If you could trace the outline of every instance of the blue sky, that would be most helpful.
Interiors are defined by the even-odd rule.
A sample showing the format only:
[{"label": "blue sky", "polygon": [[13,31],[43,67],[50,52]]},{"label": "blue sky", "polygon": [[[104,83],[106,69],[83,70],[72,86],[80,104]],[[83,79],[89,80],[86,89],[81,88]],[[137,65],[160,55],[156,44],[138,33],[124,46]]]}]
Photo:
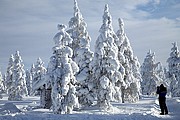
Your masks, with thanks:
[{"label": "blue sky", "polygon": [[[112,15],[114,31],[118,31],[118,18],[123,18],[125,23],[125,31],[129,39],[134,51],[134,55],[138,57],[139,61],[142,63],[149,49],[156,53],[156,62],[161,61],[165,67],[167,65],[166,61],[169,56],[172,42],[177,42],[179,47],[180,45],[180,0],[78,0],[78,4],[83,16],[85,20],[88,25],[88,31],[91,37],[91,49],[94,50],[94,44],[96,40],[99,33],[98,31],[102,23],[102,18],[104,6],[105,4],[109,4],[110,13]],[[19,50],[25,65],[25,69],[30,69],[32,63],[35,63],[38,57],[39,57],[45,62],[45,66],[47,66],[49,59],[52,55],[52,48],[54,44],[52,39],[58,31],[56,27],[58,23],[62,23],[68,25],[68,22],[73,15],[73,0],[0,0],[0,67],[2,72],[5,72],[7,67],[9,58],[11,54],[14,54],[16,50]]]}]

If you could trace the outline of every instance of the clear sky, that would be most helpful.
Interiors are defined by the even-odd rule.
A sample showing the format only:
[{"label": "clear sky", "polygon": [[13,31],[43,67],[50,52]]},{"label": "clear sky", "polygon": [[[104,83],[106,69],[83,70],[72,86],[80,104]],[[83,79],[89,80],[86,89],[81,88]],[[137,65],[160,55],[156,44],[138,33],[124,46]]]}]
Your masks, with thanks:
[{"label": "clear sky", "polygon": [[[167,65],[166,61],[169,56],[171,47],[172,47],[172,42],[177,42],[180,47],[180,0],[77,0],[81,12],[88,26],[87,28],[92,40],[91,41],[91,49],[94,50],[94,44],[96,40],[99,33],[98,31],[102,23],[102,17],[105,4],[109,4],[110,13],[112,15],[114,31],[118,31],[118,18],[123,18],[125,25],[125,31],[130,41],[132,47],[134,51],[134,55],[138,57],[141,64],[150,48],[156,55],[156,62],[162,62],[165,67]],[[25,69],[30,69],[31,65],[36,62],[37,58],[39,57],[45,62],[45,66],[47,66],[49,59],[52,55],[52,47],[55,45],[52,39],[58,31],[56,27],[58,23],[62,23],[68,25],[69,20],[73,15],[73,0],[0,0],[0,67],[2,72],[4,73],[7,67],[9,58],[11,54],[14,54],[16,50],[19,50],[25,65]]]}]

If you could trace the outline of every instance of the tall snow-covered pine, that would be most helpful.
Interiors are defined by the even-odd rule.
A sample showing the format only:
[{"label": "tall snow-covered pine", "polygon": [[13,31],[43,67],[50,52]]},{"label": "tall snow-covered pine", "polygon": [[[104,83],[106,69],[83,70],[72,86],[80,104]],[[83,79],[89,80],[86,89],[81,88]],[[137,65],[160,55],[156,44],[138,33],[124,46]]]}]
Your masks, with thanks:
[{"label": "tall snow-covered pine", "polygon": [[[171,85],[171,89],[170,87],[172,97],[180,97],[180,53],[176,42],[172,44],[174,46],[171,49],[170,57],[167,59],[168,67],[168,78],[170,78],[171,82],[170,81]],[[173,83],[175,84],[172,84]]]},{"label": "tall snow-covered pine", "polygon": [[122,19],[120,18],[118,19],[119,25],[119,29],[116,34],[117,34],[118,38],[115,42],[118,47],[118,59],[120,63],[118,64],[122,65],[120,71],[123,75],[123,79],[126,85],[126,87],[121,86],[122,96],[122,102],[128,101],[129,102],[135,102],[139,100],[141,86],[140,85],[141,78],[140,71],[140,64],[137,57],[135,56],[134,56],[132,48],[130,44],[130,42],[128,38],[125,33],[124,27],[124,23]]},{"label": "tall snow-covered pine", "polygon": [[54,36],[55,47],[54,45],[53,49],[53,54],[54,54],[50,59],[50,61],[48,65],[47,74],[47,80],[50,80],[52,91],[51,95],[52,103],[52,108],[54,113],[59,114],[66,114],[71,113],[74,107],[79,107],[78,99],[76,95],[76,89],[74,85],[76,84],[76,80],[75,75],[78,71],[79,69],[77,65],[71,58],[73,54],[73,52],[71,48],[68,46],[70,46],[72,42],[72,38],[70,36],[65,30],[66,26],[62,24],[58,25],[58,27],[59,32]]},{"label": "tall snow-covered pine", "polygon": [[103,18],[103,23],[99,31],[100,33],[96,41],[94,57],[93,62],[93,78],[95,85],[97,97],[97,104],[100,108],[105,109],[109,109],[111,105],[110,102],[110,101],[114,99],[114,94],[116,93],[114,88],[117,81],[123,82],[122,76],[120,72],[119,71],[119,65],[117,53],[118,52],[118,48],[115,43],[115,39],[117,39],[117,36],[115,36],[112,25],[112,20],[107,3],[105,6]]},{"label": "tall snow-covered pine", "polygon": [[4,90],[3,78],[2,75],[0,70],[0,98],[1,100],[2,96],[1,94],[5,91]]},{"label": "tall snow-covered pine", "polygon": [[16,51],[15,55],[14,56],[13,70],[12,79],[11,90],[9,94],[8,100],[22,100],[23,96],[26,96],[27,94],[27,90],[25,78],[26,74],[25,76],[24,64],[21,62],[23,62],[19,52],[20,51]]},{"label": "tall snow-covered pine", "polygon": [[26,83],[28,95],[31,95],[32,89],[32,77],[30,72],[27,68],[26,73]]},{"label": "tall snow-covered pine", "polygon": [[13,67],[14,63],[13,65],[14,61],[14,57],[12,54],[9,59],[8,65],[6,73],[5,85],[6,87],[6,93],[9,94],[11,90],[11,86],[13,81],[12,82],[13,71]]},{"label": "tall snow-covered pine", "polygon": [[[161,66],[160,62],[155,63],[155,53],[151,53],[151,49],[147,54],[141,67],[142,83],[141,81],[142,90],[142,94],[147,95],[156,95],[157,86],[159,86],[161,84],[165,83],[164,81],[161,77],[160,75],[159,77],[159,68],[162,68],[157,66]],[[167,84],[163,84],[165,85]]]},{"label": "tall snow-covered pine", "polygon": [[40,59],[42,58],[38,58],[36,63],[33,69],[34,71],[34,73],[32,83],[32,89],[34,94],[37,94],[38,91],[37,91],[39,88],[40,87],[44,88],[43,84],[47,82],[45,82],[46,78],[45,80],[46,71],[47,71],[45,67],[44,66],[44,62]]},{"label": "tall snow-covered pine", "polygon": [[93,56],[93,52],[90,51],[90,36],[88,35],[87,28],[87,24],[86,24],[78,7],[77,2],[78,1],[74,0],[74,16],[70,19],[69,24],[70,30],[69,28],[68,32],[73,40],[72,43],[73,55],[73,59],[77,64],[79,68],[79,72],[76,75],[78,87],[77,87],[79,103],[83,106],[88,106],[92,104],[94,99],[93,98],[93,97],[90,85],[92,73],[90,68],[90,63],[92,60]]}]

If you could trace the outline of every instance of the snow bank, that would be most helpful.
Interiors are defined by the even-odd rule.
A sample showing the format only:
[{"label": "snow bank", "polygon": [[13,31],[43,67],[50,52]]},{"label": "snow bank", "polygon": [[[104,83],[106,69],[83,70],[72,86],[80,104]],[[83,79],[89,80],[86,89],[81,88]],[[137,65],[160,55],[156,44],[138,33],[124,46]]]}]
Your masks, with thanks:
[{"label": "snow bank", "polygon": [[16,107],[17,106],[12,103],[8,103],[10,102],[6,103],[5,104],[1,106],[0,110],[0,114],[4,115],[8,114],[21,113],[21,110],[20,110]]},{"label": "snow bank", "polygon": [[[16,103],[14,100],[14,104],[7,101],[7,97],[2,97],[6,99],[0,100],[0,104],[3,106],[0,106],[0,120],[161,120],[159,119],[166,120],[179,120],[180,116],[179,112],[180,104],[180,98],[167,98],[167,105],[169,110],[169,114],[167,115],[159,115],[160,111],[157,98],[149,97],[142,97],[142,99],[136,103],[123,103],[113,102],[112,104],[113,108],[109,111],[104,111],[97,108],[99,107],[93,106],[95,107],[90,107],[86,109],[75,111],[74,110],[72,114],[59,115],[61,114],[53,114],[53,112],[47,109],[39,109],[38,107],[30,110],[24,111],[22,109],[22,113],[18,108],[30,105],[29,103],[31,100],[35,101],[40,98],[34,97],[35,98],[29,97],[28,97],[21,102]],[[40,104],[33,104],[33,106],[36,105],[38,106]],[[9,112],[3,112],[5,111],[11,111]]]},{"label": "snow bank", "polygon": [[17,115],[13,117],[11,116],[4,117],[3,119],[1,117],[0,120],[152,120],[158,119],[156,117],[152,116],[145,116],[141,114],[124,115],[98,115],[82,114],[78,115],[74,114],[66,115],[58,115],[42,114],[35,115],[31,114],[27,114],[29,115]]}]

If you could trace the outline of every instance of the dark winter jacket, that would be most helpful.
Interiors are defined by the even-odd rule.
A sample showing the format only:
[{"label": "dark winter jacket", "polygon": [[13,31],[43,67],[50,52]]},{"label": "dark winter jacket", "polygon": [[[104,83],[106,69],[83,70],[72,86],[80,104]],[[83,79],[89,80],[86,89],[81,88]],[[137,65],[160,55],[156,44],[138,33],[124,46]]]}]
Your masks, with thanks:
[{"label": "dark winter jacket", "polygon": [[159,85],[157,88],[157,92],[155,93],[159,94],[159,97],[165,97],[167,93],[167,88],[162,85],[164,84],[161,84],[159,88]]}]

